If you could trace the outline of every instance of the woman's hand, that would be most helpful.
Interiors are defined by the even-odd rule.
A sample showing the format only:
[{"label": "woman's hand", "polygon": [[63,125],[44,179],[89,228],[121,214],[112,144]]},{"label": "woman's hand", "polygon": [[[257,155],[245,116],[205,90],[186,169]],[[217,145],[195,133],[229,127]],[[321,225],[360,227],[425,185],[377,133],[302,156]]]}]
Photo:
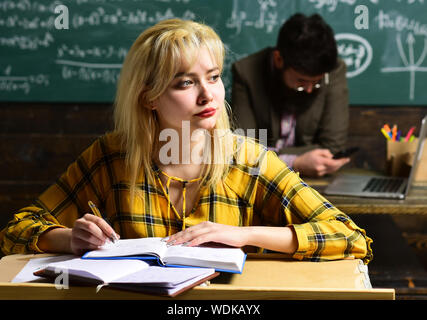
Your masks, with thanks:
[{"label": "woman's hand", "polygon": [[37,245],[39,249],[45,252],[66,253],[71,253],[77,255],[82,255],[87,251],[97,249],[104,244],[110,239],[116,237],[117,240],[119,237],[105,220],[91,214],[85,214],[82,218],[76,220],[73,228],[53,228],[48,230],[41,235],[38,240]]},{"label": "woman's hand", "polygon": [[295,252],[298,246],[298,240],[293,227],[270,227],[258,226],[242,227],[226,225],[206,221],[190,227],[171,236],[166,240],[169,245],[185,244],[187,246],[195,246],[209,242],[216,242],[235,247],[253,246],[291,254]]},{"label": "woman's hand", "polygon": [[187,246],[195,246],[209,242],[216,242],[235,247],[244,247],[247,243],[247,234],[248,228],[225,225],[206,221],[193,226],[192,226],[169,237],[167,243],[171,245],[185,244]]},{"label": "woman's hand", "polygon": [[86,213],[81,219],[76,220],[71,234],[71,240],[70,245],[72,253],[79,255],[83,254],[87,251],[97,249],[111,239],[119,238],[110,225],[103,219],[94,215]]}]

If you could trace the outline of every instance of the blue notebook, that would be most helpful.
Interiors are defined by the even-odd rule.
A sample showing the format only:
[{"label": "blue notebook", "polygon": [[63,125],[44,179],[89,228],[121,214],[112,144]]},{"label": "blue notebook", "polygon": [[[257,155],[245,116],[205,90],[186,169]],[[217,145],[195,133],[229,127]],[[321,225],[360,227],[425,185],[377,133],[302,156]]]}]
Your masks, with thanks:
[{"label": "blue notebook", "polygon": [[127,259],[150,260],[156,260],[160,266],[171,267],[194,267],[213,268],[217,271],[235,273],[242,273],[246,258],[246,254],[239,248],[211,246],[202,246],[190,247],[179,245],[169,246],[159,237],[152,237],[148,238],[130,239],[119,240],[114,243],[110,243],[97,250],[90,251],[83,255],[82,259]]}]

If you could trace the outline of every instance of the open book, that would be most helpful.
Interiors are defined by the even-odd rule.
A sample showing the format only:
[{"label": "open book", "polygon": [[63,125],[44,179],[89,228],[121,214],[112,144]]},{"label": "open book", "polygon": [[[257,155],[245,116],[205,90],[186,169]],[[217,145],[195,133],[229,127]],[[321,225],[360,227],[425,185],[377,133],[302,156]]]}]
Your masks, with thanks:
[{"label": "open book", "polygon": [[189,247],[178,245],[168,246],[162,237],[151,237],[149,238],[129,239],[119,240],[113,243],[104,246],[100,249],[87,252],[82,258],[87,259],[140,259],[144,260],[155,259],[163,266],[187,266],[213,268],[217,271],[236,273],[241,273],[243,269],[246,255],[240,248],[226,247],[211,247],[205,246]]},{"label": "open book", "polygon": [[67,278],[70,283],[78,283],[98,285],[98,290],[103,286],[121,289],[162,295],[175,296],[218,275],[213,268],[165,268],[139,260],[89,260],[78,258],[59,262],[51,263],[41,269],[34,272],[34,275],[44,277],[57,279],[60,275],[62,279]]}]

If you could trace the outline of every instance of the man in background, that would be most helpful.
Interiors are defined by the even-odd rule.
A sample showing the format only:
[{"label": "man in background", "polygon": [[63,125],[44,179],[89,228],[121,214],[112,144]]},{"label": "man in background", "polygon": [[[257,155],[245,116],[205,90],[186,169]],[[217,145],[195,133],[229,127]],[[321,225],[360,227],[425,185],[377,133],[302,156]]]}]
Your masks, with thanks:
[{"label": "man in background", "polygon": [[333,154],[344,149],[346,144],[349,118],[348,95],[345,62],[338,57],[337,48],[333,32],[320,16],[316,14],[309,17],[301,14],[295,14],[286,21],[281,28],[275,48],[266,48],[234,63],[232,67],[233,78],[232,97],[232,109],[238,128],[247,129],[267,129],[267,144],[291,167],[302,175],[312,177],[317,177],[334,172],[349,161],[349,158],[333,159]]}]

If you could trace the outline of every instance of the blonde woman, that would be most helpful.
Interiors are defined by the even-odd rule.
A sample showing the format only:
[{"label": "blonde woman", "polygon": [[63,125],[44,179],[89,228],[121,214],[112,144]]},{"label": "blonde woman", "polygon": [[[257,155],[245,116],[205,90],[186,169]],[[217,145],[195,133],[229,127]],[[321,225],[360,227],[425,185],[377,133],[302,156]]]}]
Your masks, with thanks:
[{"label": "blonde woman", "polygon": [[[223,67],[224,47],[216,33],[208,26],[194,22],[173,19],[160,22],[142,33],[133,44],[123,64],[115,102],[115,130],[98,139],[73,163],[57,182],[41,195],[34,205],[21,209],[0,235],[0,244],[4,254],[31,252],[68,252],[79,254],[97,248],[116,235],[122,238],[153,237],[165,237],[170,244],[197,245],[211,241],[237,247],[252,246],[288,253],[295,258],[317,261],[354,257],[363,259],[367,263],[372,257],[371,240],[352,220],[306,184],[274,154],[253,141],[231,133],[221,74]],[[88,201],[93,201],[103,214],[103,219],[89,213]]]}]

